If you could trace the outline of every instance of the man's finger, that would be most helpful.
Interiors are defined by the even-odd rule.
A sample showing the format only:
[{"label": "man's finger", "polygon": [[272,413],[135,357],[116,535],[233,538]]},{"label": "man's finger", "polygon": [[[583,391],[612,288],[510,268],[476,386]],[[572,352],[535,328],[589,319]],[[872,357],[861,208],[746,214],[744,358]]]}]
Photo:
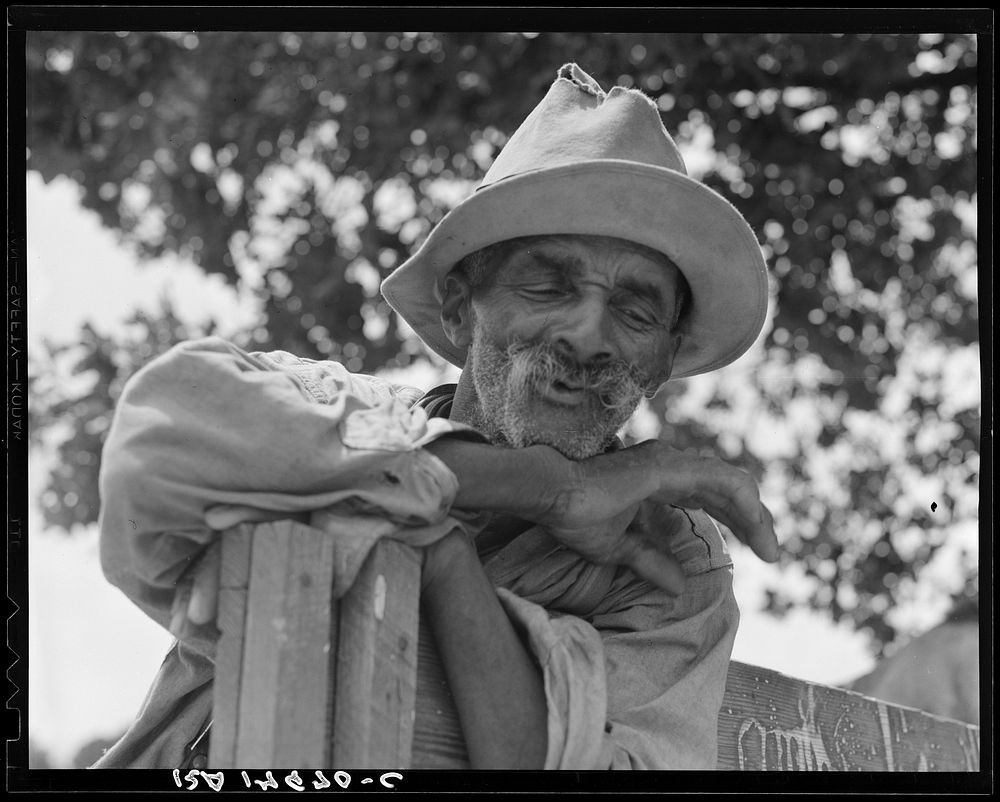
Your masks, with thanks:
[{"label": "man's finger", "polygon": [[661,532],[653,532],[656,524],[652,517],[652,511],[646,506],[641,506],[625,534],[623,562],[638,576],[670,594],[676,596],[683,592],[685,584],[685,575],[679,563],[667,547]]},{"label": "man's finger", "polygon": [[761,523],[759,489],[748,473],[718,460],[709,458],[700,458],[695,460],[679,461],[663,474],[663,485],[650,497],[661,503],[695,509],[713,507],[732,521],[734,528],[743,531]]},{"label": "man's finger", "polygon": [[[733,522],[723,521],[736,535],[745,544],[760,558],[767,562],[775,562],[778,558],[778,545],[771,513],[763,503],[757,500],[754,506],[756,520],[751,519],[743,508],[735,514]],[[732,511],[732,507],[728,507],[726,511]]]},{"label": "man's finger", "polygon": [[188,614],[187,612],[191,595],[191,583],[183,578],[176,588],[173,602],[171,608],[171,618],[169,630],[175,637],[180,638],[183,634]]},{"label": "man's finger", "polygon": [[676,559],[654,547],[649,545],[644,545],[636,550],[629,562],[630,569],[642,579],[651,583],[672,596],[678,596],[683,592],[686,581],[684,573]]},{"label": "man's finger", "polygon": [[762,512],[762,526],[757,535],[751,540],[750,545],[756,555],[767,562],[777,562],[779,555],[779,551],[777,537],[774,530],[773,517],[766,505],[761,504]]},{"label": "man's finger", "polygon": [[753,523],[749,522],[746,515],[736,511],[731,503],[723,497],[715,503],[705,503],[704,510],[710,515],[729,529],[736,538],[749,547],[758,557],[767,562],[776,562],[779,555],[777,538],[774,531],[772,515],[765,505],[758,502],[759,520]]},{"label": "man's finger", "polygon": [[763,517],[759,500],[750,505],[744,498],[740,504],[730,495],[718,490],[713,489],[702,492],[699,498],[691,502],[681,502],[678,506],[702,509],[717,520],[723,523],[743,542],[748,544],[755,536],[755,532],[764,526]]},{"label": "man's finger", "polygon": [[686,576],[668,544],[673,525],[663,517],[665,509],[660,505],[648,502],[641,505],[627,530],[628,544],[632,550],[627,559],[628,566],[641,578],[655,585],[669,594],[676,596],[683,592],[686,582]]},{"label": "man's finger", "polygon": [[720,471],[710,463],[702,463],[702,467],[708,466],[713,469],[698,477],[697,490],[693,498],[679,502],[683,506],[699,506],[730,529],[736,537],[751,548],[757,556],[766,561],[773,562],[778,558],[777,539],[774,532],[772,516],[760,499],[759,488],[746,472],[728,467]]},{"label": "man's finger", "polygon": [[217,542],[208,548],[196,567],[190,598],[187,608],[187,617],[193,624],[201,626],[215,621],[217,613],[219,589],[220,555],[220,549]]}]

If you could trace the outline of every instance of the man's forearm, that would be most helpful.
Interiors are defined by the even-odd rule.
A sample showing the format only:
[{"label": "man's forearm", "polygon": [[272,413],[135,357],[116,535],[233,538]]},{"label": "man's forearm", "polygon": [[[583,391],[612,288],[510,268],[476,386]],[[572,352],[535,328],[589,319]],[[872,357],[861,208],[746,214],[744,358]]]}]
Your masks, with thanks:
[{"label": "man's forearm", "polygon": [[[595,563],[625,565],[643,579],[674,595],[684,588],[684,575],[662,531],[643,516],[636,517],[645,503],[702,508],[728,526],[765,559],[777,559],[777,547],[770,514],[761,503],[756,485],[747,473],[716,460],[688,456],[653,441],[574,463],[546,446],[508,449],[443,437],[426,447],[458,477],[459,489],[453,503],[455,508],[507,514],[542,525],[556,541]],[[432,545],[424,568],[437,567],[426,575],[425,601],[475,767],[537,767],[547,748],[547,710],[542,675],[500,604],[471,544],[460,537]]]},{"label": "man's forearm", "polygon": [[462,535],[453,534],[430,546],[424,565],[422,605],[429,620],[463,729],[471,766],[476,769],[543,769],[547,746],[547,706],[541,670],[509,620],[472,546]]},{"label": "man's forearm", "polygon": [[613,562],[635,568],[644,578],[669,589],[664,577],[648,576],[642,570],[647,558],[663,545],[650,540],[617,537],[634,518],[638,505],[647,499],[656,504],[703,510],[726,526],[766,562],[778,560],[778,546],[770,512],[761,501],[758,486],[748,472],[714,458],[689,455],[672,449],[668,443],[653,440],[579,461],[568,460],[547,446],[507,449],[442,437],[425,448],[440,457],[459,479],[459,489],[453,507],[507,513],[545,526],[559,542],[597,563]]},{"label": "man's forearm", "polygon": [[[547,708],[542,672],[507,616],[473,546],[463,535],[451,535],[430,546],[424,562],[422,605],[430,623],[461,722],[472,768],[543,769],[547,745]],[[514,515],[529,520],[537,520],[550,505],[561,458],[546,448],[509,449],[443,437],[425,448],[444,462],[459,479],[459,489],[454,504],[456,508]]]},{"label": "man's forearm", "polygon": [[506,513],[534,522],[541,520],[551,509],[556,495],[565,484],[564,469],[570,462],[551,449],[543,446],[513,449],[447,437],[436,440],[423,448],[446,464],[459,479],[459,490],[452,505],[459,509]]}]

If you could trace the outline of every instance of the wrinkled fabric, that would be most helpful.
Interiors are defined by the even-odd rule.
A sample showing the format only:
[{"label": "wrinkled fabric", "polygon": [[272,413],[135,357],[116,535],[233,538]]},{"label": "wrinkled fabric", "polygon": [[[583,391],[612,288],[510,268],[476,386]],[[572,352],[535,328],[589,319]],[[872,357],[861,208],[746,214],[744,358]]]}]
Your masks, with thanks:
[{"label": "wrinkled fabric", "polygon": [[[102,457],[101,558],[106,577],[155,620],[167,628],[176,585],[221,530],[240,524],[306,515],[310,524],[335,538],[335,596],[347,591],[372,546],[384,536],[423,546],[457,528],[474,537],[484,523],[479,517],[450,509],[459,485],[450,469],[421,447],[444,435],[483,439],[469,427],[429,415],[417,405],[422,391],[351,373],[337,363],[300,359],[285,353],[249,354],[215,337],[180,345],[138,372],[125,387]],[[548,768],[714,768],[716,722],[738,616],[731,588],[731,565],[721,533],[705,513],[673,509],[667,537],[689,580],[683,595],[674,599],[619,567],[592,565],[533,527],[485,558],[484,565],[510,618],[522,632],[543,673],[548,710]],[[173,644],[132,727],[96,766],[175,768],[210,714],[214,635],[198,634]]]},{"label": "wrinkled fabric", "polygon": [[[420,395],[419,391],[351,374],[337,363],[298,360],[288,354],[248,354],[217,337],[180,345],[135,374],[123,391],[103,453],[101,473],[101,560],[106,577],[166,628],[176,584],[219,530],[242,520],[265,520],[324,510],[355,514],[378,514],[401,528],[443,524],[457,489],[457,480],[445,465],[420,446],[447,432],[479,437],[470,428],[441,419],[428,420],[421,409],[404,423],[396,421]],[[364,449],[360,433],[368,424],[352,427],[354,413],[371,416],[380,410],[392,435]],[[200,641],[192,645],[210,655],[214,644]],[[342,430],[352,431],[354,446],[344,442]]]},{"label": "wrinkled fabric", "polygon": [[638,578],[626,567],[593,565],[561,545],[539,527],[530,528],[483,563],[510,618],[526,632],[544,673],[548,708],[549,751],[545,768],[575,769],[579,768],[714,770],[717,760],[717,725],[739,614],[732,592],[732,567],[724,538],[713,520],[703,512],[674,509],[669,517],[669,544],[687,577],[684,592],[675,598]]}]

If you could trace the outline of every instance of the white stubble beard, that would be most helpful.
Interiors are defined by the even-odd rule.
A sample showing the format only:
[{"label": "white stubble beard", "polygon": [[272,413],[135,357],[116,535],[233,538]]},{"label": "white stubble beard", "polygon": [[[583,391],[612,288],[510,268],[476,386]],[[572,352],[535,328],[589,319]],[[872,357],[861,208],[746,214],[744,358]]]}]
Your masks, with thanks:
[{"label": "white stubble beard", "polygon": [[643,387],[637,380],[621,379],[617,382],[625,386],[611,405],[603,403],[595,396],[578,412],[573,408],[566,408],[567,416],[576,416],[566,427],[557,429],[541,426],[531,411],[532,403],[545,403],[536,393],[537,376],[533,374],[529,353],[512,358],[508,350],[495,346],[477,332],[470,349],[469,362],[478,399],[478,409],[473,424],[494,443],[520,448],[536,444],[550,445],[569,459],[581,460],[604,452],[637,406],[642,397]]}]

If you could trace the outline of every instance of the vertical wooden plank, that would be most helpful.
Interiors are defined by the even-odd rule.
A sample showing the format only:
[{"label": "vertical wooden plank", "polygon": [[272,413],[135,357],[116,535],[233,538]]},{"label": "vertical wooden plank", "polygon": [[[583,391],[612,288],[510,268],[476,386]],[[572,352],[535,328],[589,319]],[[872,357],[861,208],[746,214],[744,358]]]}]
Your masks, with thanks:
[{"label": "vertical wooden plank", "polygon": [[329,767],[329,698],[332,692],[333,659],[336,641],[337,606],[332,596],[334,551],[333,541],[326,532],[292,523],[284,602],[284,637],[278,681],[278,699],[275,724],[274,767],[318,769]]},{"label": "vertical wooden plank", "polygon": [[384,539],[373,549],[353,586],[340,602],[336,669],[332,755],[334,765],[340,768],[408,768],[411,762],[415,702],[419,612],[420,558],[415,548]]},{"label": "vertical wooden plank", "polygon": [[285,576],[289,538],[283,537],[270,526],[258,525],[254,530],[247,604],[245,641],[237,727],[237,765],[241,768],[273,768],[274,736],[274,721],[279,690],[278,682],[282,632],[279,623],[282,617]]},{"label": "vertical wooden plank", "polygon": [[254,530],[237,732],[237,763],[240,768],[323,768],[327,766],[327,703],[334,632],[331,623],[333,544],[324,532],[291,522],[258,525]]},{"label": "vertical wooden plank", "polygon": [[[419,552],[402,544],[384,540],[372,551],[355,584],[339,605],[332,600],[333,542],[326,532],[291,522],[241,527],[223,534],[214,705],[210,758],[213,768],[460,768],[468,766],[461,730],[429,628],[419,622]],[[870,699],[856,693],[797,680],[772,671],[734,662],[730,668],[719,724],[719,768],[724,770],[807,771],[979,771],[979,727]]]},{"label": "vertical wooden plank", "polygon": [[411,767],[418,769],[433,769],[438,770],[470,768],[464,735],[455,705],[429,623],[423,616],[419,624],[418,658],[416,704]]},{"label": "vertical wooden plank", "polygon": [[252,544],[252,527],[243,525],[221,534],[220,582],[217,625],[221,633],[217,645],[215,659],[215,677],[213,687],[213,720],[210,745],[210,765],[214,768],[235,768],[240,686],[243,658],[246,607]]}]

